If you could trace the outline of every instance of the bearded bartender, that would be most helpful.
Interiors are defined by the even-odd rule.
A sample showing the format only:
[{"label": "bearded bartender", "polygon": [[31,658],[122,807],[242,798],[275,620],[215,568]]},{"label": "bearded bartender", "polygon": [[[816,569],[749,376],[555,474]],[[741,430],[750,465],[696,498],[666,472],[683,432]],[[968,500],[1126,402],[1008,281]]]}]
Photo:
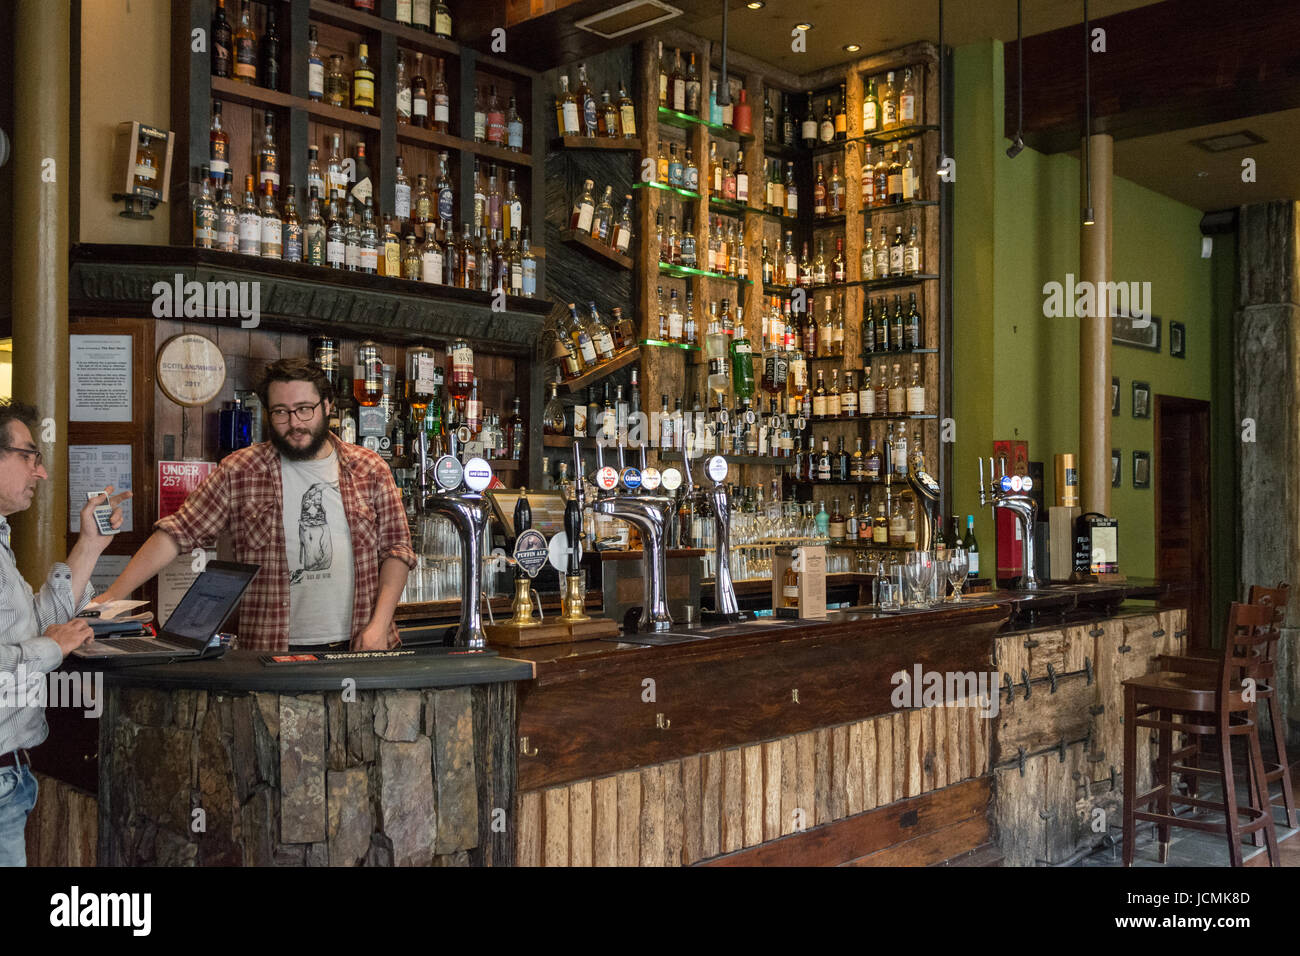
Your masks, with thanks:
[{"label": "bearded bartender", "polygon": [[399,644],[392,616],[415,560],[405,510],[388,465],[376,452],[339,440],[327,427],[335,396],[331,381],[318,364],[302,359],[282,359],[268,365],[256,389],[270,423],[271,440],[231,453],[187,499],[177,512],[156,522],[154,532],[98,601],[124,598],[180,555],[228,533],[235,560],[261,566],[242,601],[236,647],[265,653],[293,650],[384,650]]}]

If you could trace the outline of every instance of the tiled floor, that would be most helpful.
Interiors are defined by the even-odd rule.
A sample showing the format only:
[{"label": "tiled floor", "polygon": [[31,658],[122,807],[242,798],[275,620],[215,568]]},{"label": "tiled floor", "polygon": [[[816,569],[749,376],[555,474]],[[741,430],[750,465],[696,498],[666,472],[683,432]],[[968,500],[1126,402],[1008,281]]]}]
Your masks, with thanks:
[{"label": "tiled floor", "polygon": [[[1139,867],[1178,866],[1230,866],[1226,836],[1177,827],[1171,828],[1168,862],[1160,865],[1154,824],[1139,823],[1134,865]],[[1284,826],[1285,814],[1281,807],[1281,787],[1278,783],[1273,786],[1274,815],[1280,851],[1280,865],[1300,867],[1300,830]],[[1102,849],[1083,859],[1076,865],[1088,867],[1119,867],[1123,865],[1121,847],[1117,845],[1110,849]],[[1268,866],[1267,851],[1264,846],[1256,847],[1248,841],[1242,846],[1245,865]],[[1300,799],[1300,763],[1292,768],[1293,790]],[[1222,820],[1223,813],[1205,813],[1204,820]],[[1213,787],[1213,795],[1206,794],[1205,799],[1218,799],[1218,787]],[[1239,791],[1239,799],[1244,802],[1245,791],[1243,786]]]}]

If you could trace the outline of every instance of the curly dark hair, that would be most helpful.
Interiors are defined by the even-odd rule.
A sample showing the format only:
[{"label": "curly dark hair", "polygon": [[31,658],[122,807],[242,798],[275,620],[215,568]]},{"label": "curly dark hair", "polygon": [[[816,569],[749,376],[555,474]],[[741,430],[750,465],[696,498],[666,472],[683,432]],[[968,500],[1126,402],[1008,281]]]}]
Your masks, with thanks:
[{"label": "curly dark hair", "polygon": [[12,438],[10,430],[10,422],[17,421],[23,423],[34,434],[38,429],[40,414],[36,407],[13,399],[0,398],[0,442],[7,446]]},{"label": "curly dark hair", "polygon": [[318,363],[302,358],[285,358],[268,364],[256,383],[255,390],[264,408],[269,408],[268,390],[271,383],[278,382],[306,381],[314,385],[321,399],[333,402],[335,398],[335,390],[329,377]]}]

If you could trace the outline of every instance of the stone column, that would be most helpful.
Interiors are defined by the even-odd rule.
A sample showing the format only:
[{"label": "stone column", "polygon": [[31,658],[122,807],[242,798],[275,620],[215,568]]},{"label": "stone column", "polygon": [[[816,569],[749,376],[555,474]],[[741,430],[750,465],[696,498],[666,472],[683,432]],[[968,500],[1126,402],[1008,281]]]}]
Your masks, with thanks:
[{"label": "stone column", "polygon": [[[1108,317],[1113,304],[1107,303],[1096,318],[1080,317],[1079,384],[1079,475],[1082,511],[1111,514],[1111,323]],[[1113,144],[1112,136],[1101,134],[1086,138],[1083,145],[1089,156],[1089,165],[1080,164],[1080,211],[1088,205],[1088,175],[1091,179],[1091,205],[1094,215],[1094,225],[1080,225],[1080,253],[1079,280],[1093,283],[1095,289],[1104,289],[1111,279]]]},{"label": "stone column", "polygon": [[1292,202],[1275,202],[1242,207],[1239,214],[1237,311],[1235,315],[1235,417],[1242,439],[1238,460],[1241,539],[1239,601],[1253,584],[1273,585],[1283,580],[1292,584],[1292,594],[1280,648],[1278,692],[1292,745],[1300,741],[1300,656],[1296,645],[1300,622],[1300,530],[1296,529],[1300,502],[1300,444],[1297,440],[1297,401],[1300,397],[1300,279],[1297,205]]},{"label": "stone column", "polygon": [[54,419],[57,431],[49,443],[39,433],[32,435],[46,456],[50,480],[39,483],[32,507],[14,521],[13,547],[22,573],[31,581],[43,581],[52,563],[66,556],[67,502],[68,329],[67,298],[69,235],[69,192],[74,181],[69,158],[71,5],[47,0],[17,0],[15,21],[13,223],[13,391],[16,398],[37,405],[42,416]]}]

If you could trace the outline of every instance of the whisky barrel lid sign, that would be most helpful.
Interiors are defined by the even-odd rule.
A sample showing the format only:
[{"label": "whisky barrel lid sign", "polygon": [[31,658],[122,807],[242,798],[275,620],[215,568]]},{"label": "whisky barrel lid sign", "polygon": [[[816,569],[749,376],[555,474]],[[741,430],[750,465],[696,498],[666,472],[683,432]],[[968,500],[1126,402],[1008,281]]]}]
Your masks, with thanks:
[{"label": "whisky barrel lid sign", "polygon": [[728,471],[727,461],[721,455],[710,457],[706,467],[708,476],[716,483],[720,483],[726,478]]},{"label": "whisky barrel lid sign", "polygon": [[219,348],[212,340],[196,333],[187,333],[175,336],[164,343],[157,356],[157,376],[159,387],[170,400],[182,406],[193,407],[204,405],[212,401],[220,394],[226,380],[226,364]]},{"label": "whisky barrel lid sign", "polygon": [[654,491],[658,489],[661,483],[661,475],[659,471],[652,467],[647,467],[641,474],[642,488],[647,491]]},{"label": "whisky barrel lid sign", "polygon": [[530,578],[535,578],[547,561],[549,556],[549,549],[545,536],[539,531],[529,529],[519,534],[514,547],[514,557],[517,564]]},{"label": "whisky barrel lid sign", "polygon": [[619,474],[617,470],[611,466],[605,466],[597,470],[595,480],[598,487],[606,491],[611,491],[617,486],[619,479]]},{"label": "whisky barrel lid sign", "polygon": [[671,467],[664,470],[661,479],[663,488],[668,491],[674,491],[682,485],[682,473],[675,468]]}]

